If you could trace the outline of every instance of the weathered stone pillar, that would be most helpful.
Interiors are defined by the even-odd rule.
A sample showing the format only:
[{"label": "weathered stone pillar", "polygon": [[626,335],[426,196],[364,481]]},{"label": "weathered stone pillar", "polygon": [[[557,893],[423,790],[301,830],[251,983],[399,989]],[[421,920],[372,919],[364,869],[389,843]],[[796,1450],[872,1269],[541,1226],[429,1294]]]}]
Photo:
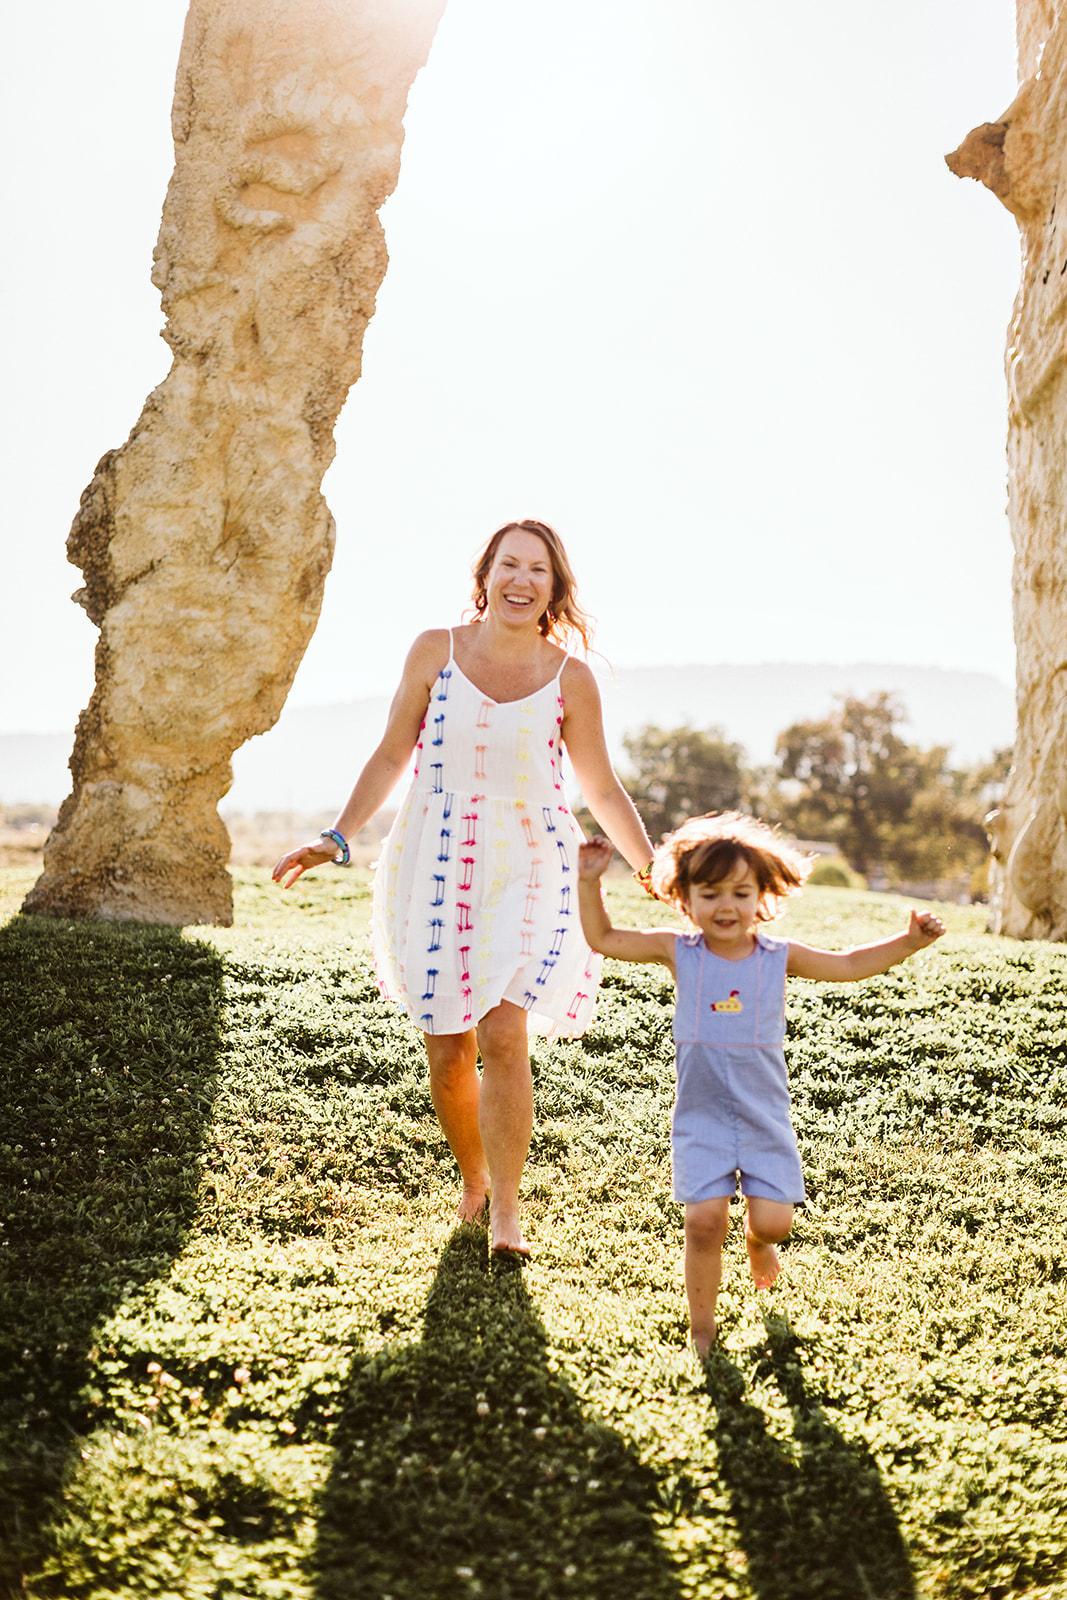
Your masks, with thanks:
[{"label": "weathered stone pillar", "polygon": [[176,165],[166,198],[154,265],[174,361],[168,377],[149,397],[127,443],[101,460],[71,530],[67,551],[86,579],[76,597],[99,627],[94,694],[79,723],[71,763],[73,787],[46,848],[44,871],[25,902],[26,911],[74,917],[188,923],[232,921],[228,836],[215,808],[231,782],[230,758],[239,744],[274,724],[317,621],[335,530],[319,486],[334,453],[332,427],[360,367],[362,340],[388,260],[377,210],[397,183],[407,92],[428,51],[446,0],[191,0],[178,68],[173,114]]},{"label": "weathered stone pillar", "polygon": [[992,930],[1023,938],[1067,939],[1067,85],[1067,7],[1048,0],[1018,0],[1020,93],[999,121],[975,129],[947,162],[956,175],[974,177],[985,183],[1015,217],[1021,232],[1023,274],[1010,325],[1006,360],[1009,394],[1009,515],[1014,548],[1014,621],[1017,652],[1018,724],[1014,763],[1003,803],[993,819]]}]

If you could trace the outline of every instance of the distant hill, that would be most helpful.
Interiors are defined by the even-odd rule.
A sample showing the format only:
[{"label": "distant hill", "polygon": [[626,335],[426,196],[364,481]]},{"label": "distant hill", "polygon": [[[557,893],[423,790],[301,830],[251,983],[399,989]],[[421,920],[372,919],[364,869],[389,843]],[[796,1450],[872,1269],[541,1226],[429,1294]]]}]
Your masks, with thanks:
[{"label": "distant hill", "polygon": [[36,733],[0,734],[0,805],[28,804],[57,806],[70,791],[70,779],[67,764],[73,742],[73,731],[66,733]]},{"label": "distant hill", "polygon": [[[746,666],[706,665],[625,668],[601,679],[606,733],[614,759],[624,768],[623,735],[649,723],[670,727],[688,721],[696,727],[721,726],[729,738],[742,744],[754,763],[771,760],[777,735],[793,721],[825,715],[842,693],[866,696],[885,690],[896,693],[907,709],[906,737],[922,746],[946,743],[961,766],[979,760],[1014,741],[1014,690],[989,674],[886,664],[821,665],[773,663]],[[247,743],[234,757],[234,785],[222,806],[223,811],[292,810],[305,812],[341,805],[361,764],[379,739],[388,708],[388,697],[379,696],[319,707],[288,706],[273,729]],[[0,734],[0,803],[59,803],[69,790],[68,760],[73,734]]]}]

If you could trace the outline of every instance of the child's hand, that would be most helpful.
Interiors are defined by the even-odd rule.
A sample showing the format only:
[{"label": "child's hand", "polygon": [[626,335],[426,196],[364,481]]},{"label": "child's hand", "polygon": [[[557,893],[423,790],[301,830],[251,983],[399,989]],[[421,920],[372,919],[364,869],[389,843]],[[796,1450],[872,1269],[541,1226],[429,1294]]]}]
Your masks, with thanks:
[{"label": "child's hand", "polygon": [[931,944],[946,933],[946,928],[942,920],[932,913],[916,911],[913,907],[910,914],[907,936],[914,950],[919,950]]},{"label": "child's hand", "polygon": [[614,846],[604,837],[596,837],[591,840],[582,843],[579,849],[578,876],[580,880],[591,881],[600,878],[610,863],[614,852]]}]

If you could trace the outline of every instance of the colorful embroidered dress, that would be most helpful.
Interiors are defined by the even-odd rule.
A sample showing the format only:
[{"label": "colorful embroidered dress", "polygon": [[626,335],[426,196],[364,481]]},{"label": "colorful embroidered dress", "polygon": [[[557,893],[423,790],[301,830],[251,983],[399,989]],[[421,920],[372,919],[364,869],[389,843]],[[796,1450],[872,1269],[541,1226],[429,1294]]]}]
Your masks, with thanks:
[{"label": "colorful embroidered dress", "polygon": [[495,702],[467,679],[451,657],[437,679],[419,738],[415,779],[383,847],[374,885],[372,941],[381,992],[402,1002],[420,1028],[435,1035],[467,1031],[504,998],[527,1010],[532,1032],[580,1036],[592,1015],[601,964],[583,939],[577,905],[577,852],[583,836],[565,800],[561,770],[561,729],[564,711],[559,675],[536,693],[516,701]]},{"label": "colorful embroidered dress", "polygon": [[756,930],[756,950],[742,962],[728,961],[708,951],[700,932],[678,936],[675,944],[677,996],[673,1032],[676,1050],[677,1086],[672,1122],[672,1159],[675,1199],[687,1204],[735,1193],[739,1173],[743,1194],[786,1202],[802,1203],[805,1193],[796,1136],[791,1122],[787,1070],[783,1049],[785,1030],[785,985],[789,943]]}]

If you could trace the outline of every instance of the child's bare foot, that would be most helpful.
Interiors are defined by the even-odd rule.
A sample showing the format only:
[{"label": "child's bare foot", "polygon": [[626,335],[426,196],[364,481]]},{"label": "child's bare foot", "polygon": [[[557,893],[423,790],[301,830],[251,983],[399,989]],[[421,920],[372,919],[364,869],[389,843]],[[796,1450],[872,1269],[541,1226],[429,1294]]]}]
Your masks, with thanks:
[{"label": "child's bare foot", "polygon": [[455,1221],[483,1225],[488,1221],[488,1204],[489,1196],[488,1185],[465,1185],[454,1213]]},{"label": "child's bare foot", "polygon": [[772,1243],[761,1242],[746,1233],[746,1246],[750,1261],[751,1275],[757,1290],[764,1290],[771,1287],[779,1275],[781,1268],[781,1263],[777,1247]]}]

